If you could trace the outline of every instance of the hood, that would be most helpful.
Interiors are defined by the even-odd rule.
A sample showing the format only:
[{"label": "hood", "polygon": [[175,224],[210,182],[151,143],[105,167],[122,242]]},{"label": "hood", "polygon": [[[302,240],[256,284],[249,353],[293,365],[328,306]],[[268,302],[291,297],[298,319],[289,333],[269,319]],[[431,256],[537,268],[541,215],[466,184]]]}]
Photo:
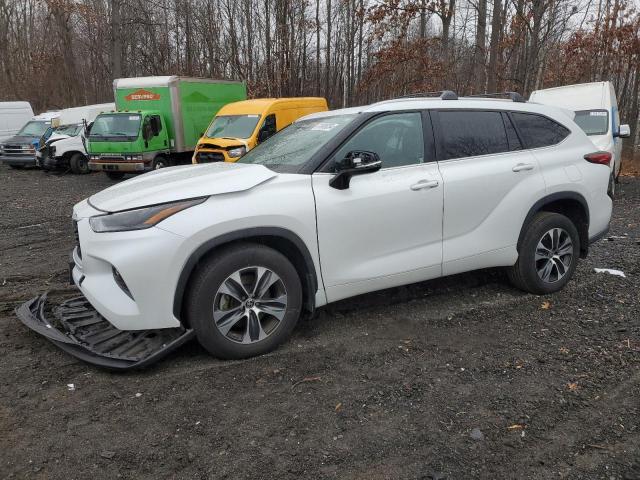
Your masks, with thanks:
[{"label": "hood", "polygon": [[261,165],[218,162],[216,163],[165,168],[148,173],[120,183],[98,193],[89,198],[89,202],[93,207],[104,211],[111,212],[129,209],[192,198],[244,191],[252,188],[278,175],[277,173]]},{"label": "hood", "polygon": [[16,145],[33,144],[38,143],[39,139],[39,135],[38,137],[27,136],[18,135],[6,138],[1,142],[4,144],[18,144]]},{"label": "hood", "polygon": [[46,142],[46,143],[50,144],[62,139],[70,138],[70,135],[60,134],[53,133]]},{"label": "hood", "polygon": [[203,148],[215,148],[226,149],[230,147],[247,146],[247,140],[243,139],[227,137],[224,138],[220,137],[214,138],[206,137],[202,137],[198,143],[198,149]]}]

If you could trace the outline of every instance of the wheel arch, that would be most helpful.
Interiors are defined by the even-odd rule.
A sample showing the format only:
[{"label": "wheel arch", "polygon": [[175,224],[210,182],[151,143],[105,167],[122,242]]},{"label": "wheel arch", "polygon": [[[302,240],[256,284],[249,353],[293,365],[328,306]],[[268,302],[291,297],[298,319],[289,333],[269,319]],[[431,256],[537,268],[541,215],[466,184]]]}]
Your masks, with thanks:
[{"label": "wheel arch", "polygon": [[83,157],[87,157],[88,156],[84,153],[78,150],[70,150],[63,153],[62,156],[63,157],[69,160],[76,154],[79,154],[85,156]]},{"label": "wheel arch", "polygon": [[302,284],[303,294],[303,307],[312,314],[315,308],[315,297],[318,287],[318,279],[312,256],[302,239],[296,234],[289,230],[278,227],[254,227],[230,232],[207,241],[198,247],[189,257],[180,274],[174,295],[173,308],[173,315],[183,323],[185,317],[183,307],[185,294],[188,290],[191,279],[200,262],[204,260],[222,247],[237,243],[259,243],[271,247],[284,255],[292,262],[298,273]]},{"label": "wheel arch", "polygon": [[518,249],[519,249],[527,226],[530,222],[536,213],[543,211],[558,213],[566,216],[573,222],[578,231],[580,242],[580,256],[583,258],[587,256],[589,247],[589,209],[587,201],[581,194],[576,192],[567,191],[565,192],[557,192],[546,196],[537,201],[531,208],[527,214],[523,223],[518,240]]}]

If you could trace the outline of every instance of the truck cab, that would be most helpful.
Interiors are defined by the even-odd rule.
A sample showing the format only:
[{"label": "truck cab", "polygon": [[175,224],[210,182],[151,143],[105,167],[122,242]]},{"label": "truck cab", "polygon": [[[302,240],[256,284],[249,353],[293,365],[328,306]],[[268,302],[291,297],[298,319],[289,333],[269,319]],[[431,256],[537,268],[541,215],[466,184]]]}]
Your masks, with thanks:
[{"label": "truck cab", "polygon": [[269,98],[248,100],[231,103],[222,107],[198,142],[192,160],[194,164],[222,161],[235,162],[247,152],[274,134],[292,123],[299,118],[309,114],[328,110],[326,99],[318,97],[299,97],[295,98]]},{"label": "truck cab", "polygon": [[167,132],[166,124],[160,111],[151,110],[147,111],[119,111],[99,114],[91,127],[88,138],[90,142],[90,168],[94,170],[103,170],[112,177],[119,178],[123,176],[125,172],[137,173],[168,166],[170,154],[170,142]]},{"label": "truck cab", "polygon": [[17,169],[27,167],[36,166],[36,154],[41,136],[52,125],[52,120],[58,117],[58,112],[46,112],[34,117],[25,124],[16,135],[5,139],[0,145],[0,160],[12,168]]},{"label": "truck cab", "polygon": [[77,174],[89,173],[88,158],[85,145],[85,126],[92,124],[98,114],[104,111],[113,111],[116,106],[112,103],[107,103],[68,108],[60,111],[60,116],[52,122],[52,127],[47,130],[40,139],[40,145],[36,155],[37,164],[46,170],[55,170],[70,171]]}]

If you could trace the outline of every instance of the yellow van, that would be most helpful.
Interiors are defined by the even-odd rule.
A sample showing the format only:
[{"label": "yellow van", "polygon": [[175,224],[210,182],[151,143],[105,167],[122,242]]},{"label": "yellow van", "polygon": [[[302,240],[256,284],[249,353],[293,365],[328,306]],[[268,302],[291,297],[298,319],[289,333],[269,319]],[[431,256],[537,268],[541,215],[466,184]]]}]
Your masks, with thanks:
[{"label": "yellow van", "polygon": [[199,140],[192,158],[193,164],[223,161],[232,162],[236,161],[249,150],[301,117],[313,113],[328,110],[326,99],[317,97],[299,97],[297,98],[270,98],[241,101],[228,104],[221,108],[213,119],[206,132]]}]

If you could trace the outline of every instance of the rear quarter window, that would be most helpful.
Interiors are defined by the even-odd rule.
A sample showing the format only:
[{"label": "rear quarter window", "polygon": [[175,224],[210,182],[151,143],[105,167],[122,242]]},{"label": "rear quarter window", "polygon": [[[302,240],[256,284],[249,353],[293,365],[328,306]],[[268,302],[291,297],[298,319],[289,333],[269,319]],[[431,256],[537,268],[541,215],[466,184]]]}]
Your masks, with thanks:
[{"label": "rear quarter window", "polygon": [[529,113],[512,112],[511,115],[523,141],[526,148],[540,148],[555,145],[561,142],[570,134],[570,130],[555,121],[541,115]]}]

